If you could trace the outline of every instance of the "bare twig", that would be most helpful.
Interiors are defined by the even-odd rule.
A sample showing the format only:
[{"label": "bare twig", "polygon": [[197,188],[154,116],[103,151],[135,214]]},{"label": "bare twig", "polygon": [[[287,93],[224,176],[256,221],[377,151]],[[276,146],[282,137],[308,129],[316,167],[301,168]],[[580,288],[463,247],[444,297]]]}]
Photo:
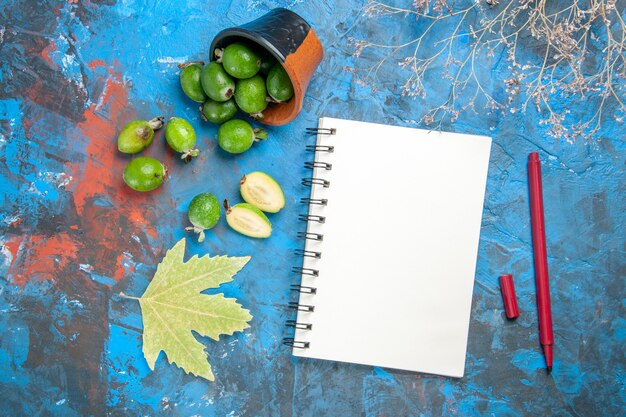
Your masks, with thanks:
[{"label": "bare twig", "polygon": [[[410,97],[425,97],[428,91],[425,81],[428,75],[444,68],[443,77],[450,83],[449,93],[443,102],[425,112],[421,120],[429,125],[447,118],[454,122],[464,110],[479,111],[480,107],[504,113],[526,112],[531,103],[542,117],[540,123],[548,125],[551,136],[572,139],[577,136],[590,137],[599,130],[604,120],[610,116],[621,123],[626,113],[624,83],[626,79],[626,25],[614,0],[567,0],[556,2],[545,0],[513,0],[506,2],[487,0],[466,0],[466,6],[451,7],[446,0],[414,0],[411,8],[398,7],[378,1],[370,1],[361,11],[369,19],[384,16],[398,16],[404,19],[412,18],[425,23],[422,31],[413,39],[393,45],[354,38],[349,39],[356,59],[366,51],[377,57],[372,65],[344,69],[353,73],[358,83],[369,86],[376,92],[379,69],[394,61],[409,74],[401,88],[401,94]],[[510,74],[504,81],[506,99],[496,99],[487,84],[491,79],[477,71],[477,62],[504,53]],[[591,103],[595,111],[573,116],[561,100],[562,97],[573,97]],[[461,41],[469,46],[458,47]]]}]

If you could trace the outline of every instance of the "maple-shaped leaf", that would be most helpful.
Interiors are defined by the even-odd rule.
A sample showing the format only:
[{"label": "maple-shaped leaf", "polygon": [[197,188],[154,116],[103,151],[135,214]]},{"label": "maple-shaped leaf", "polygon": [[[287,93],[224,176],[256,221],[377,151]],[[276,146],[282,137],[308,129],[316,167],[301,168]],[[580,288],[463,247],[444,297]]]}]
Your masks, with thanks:
[{"label": "maple-shaped leaf", "polygon": [[184,263],[185,239],[181,239],[174,247],[168,250],[142,297],[138,299],[141,307],[143,323],[143,354],[151,370],[154,370],[155,363],[161,351],[164,351],[169,362],[177,365],[186,372],[213,381],[214,376],[203,345],[197,341],[193,334],[192,330],[203,336],[207,336],[217,341],[221,335],[231,335],[237,331],[242,331],[249,327],[248,323],[252,318],[251,314],[232,298],[225,298],[223,294],[209,295],[200,293],[209,288],[217,288],[220,284],[232,281],[233,277],[249,261],[250,257],[205,256],[201,257],[194,256]]}]

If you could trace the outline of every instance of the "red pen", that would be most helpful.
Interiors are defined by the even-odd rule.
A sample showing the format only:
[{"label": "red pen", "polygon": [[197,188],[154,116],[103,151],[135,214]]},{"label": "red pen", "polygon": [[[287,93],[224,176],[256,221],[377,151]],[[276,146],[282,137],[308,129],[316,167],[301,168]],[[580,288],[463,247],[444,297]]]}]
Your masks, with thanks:
[{"label": "red pen", "polygon": [[537,298],[540,339],[546,361],[547,371],[551,372],[553,364],[553,348],[554,340],[553,335],[548,270],[545,231],[543,199],[542,192],[541,165],[537,151],[529,154],[528,170],[531,219]]}]

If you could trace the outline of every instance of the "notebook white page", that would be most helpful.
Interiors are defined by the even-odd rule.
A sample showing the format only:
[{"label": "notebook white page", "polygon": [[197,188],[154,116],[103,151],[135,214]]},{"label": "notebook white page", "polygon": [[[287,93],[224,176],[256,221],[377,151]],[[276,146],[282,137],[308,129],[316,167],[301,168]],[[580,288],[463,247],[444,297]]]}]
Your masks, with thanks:
[{"label": "notebook white page", "polygon": [[298,311],[297,323],[312,323],[311,330],[296,330],[295,340],[309,342],[307,349],[293,348],[293,354],[298,356],[371,365],[457,377],[463,377],[475,270],[491,142],[489,137],[430,131],[322,117],[318,127],[336,128],[336,135],[318,135],[317,144],[333,146],[333,153],[318,152],[314,159],[332,164],[332,170],[315,169],[312,176],[330,181],[329,187],[313,186],[311,197],[328,199],[327,206],[311,205],[309,213],[324,216],[325,224],[309,222],[307,232],[324,234],[323,241],[307,240],[305,249],[323,253],[320,259],[305,257],[303,267],[319,270],[319,276],[302,275],[302,285],[316,287],[316,294],[300,294],[300,304],[314,306],[314,312]]}]

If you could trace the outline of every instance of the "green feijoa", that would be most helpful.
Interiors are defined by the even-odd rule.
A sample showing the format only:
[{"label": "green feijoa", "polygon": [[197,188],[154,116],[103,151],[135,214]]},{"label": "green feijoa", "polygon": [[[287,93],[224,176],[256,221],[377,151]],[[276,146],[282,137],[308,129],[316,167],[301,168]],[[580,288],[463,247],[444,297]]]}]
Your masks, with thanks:
[{"label": "green feijoa", "polygon": [[272,213],[276,213],[282,209],[285,205],[285,197],[282,189],[278,183],[270,176],[263,172],[257,171],[244,175],[240,182],[240,192],[244,200],[248,203],[252,204],[264,212]]},{"label": "green feijoa", "polygon": [[234,154],[239,154],[244,152],[251,147],[255,140],[260,140],[268,137],[267,133],[262,129],[260,128],[253,129],[250,124],[243,120],[237,119],[232,119],[221,125],[218,131],[218,145],[225,151]]},{"label": "green feijoa", "polygon": [[223,102],[231,98],[235,91],[235,81],[224,70],[221,64],[216,62],[211,62],[204,66],[201,75],[201,84],[204,91],[208,97],[215,101]]},{"label": "green feijoa", "polygon": [[235,115],[237,111],[237,107],[233,98],[232,98],[224,102],[219,102],[209,99],[206,100],[201,109],[203,117],[207,120],[211,122],[220,124],[225,122],[229,120]]},{"label": "green feijoa", "polygon": [[224,205],[227,223],[236,231],[246,236],[257,238],[266,238],[270,236],[272,232],[272,227],[270,221],[264,213],[256,207],[248,203],[240,203],[230,207],[226,199]]},{"label": "green feijoa", "polygon": [[186,231],[198,233],[198,241],[203,242],[205,238],[205,234],[204,231],[213,228],[217,223],[221,215],[221,208],[218,199],[212,193],[202,193],[195,196],[190,202],[188,210],[188,217],[193,226],[186,228]]},{"label": "green feijoa", "polygon": [[257,74],[261,66],[261,60],[258,54],[253,49],[241,42],[236,42],[229,45],[222,50],[215,50],[216,55],[221,62],[225,71],[232,76],[241,79],[249,78]]},{"label": "green feijoa", "polygon": [[181,86],[184,93],[192,100],[202,103],[207,98],[203,90],[201,82],[201,77],[203,62],[194,62],[192,63],[182,64],[178,67],[181,68],[179,77]]},{"label": "green feijoa", "polygon": [[123,177],[124,182],[131,188],[135,190],[144,192],[153,190],[157,188],[165,181],[167,173],[166,167],[159,161],[150,157],[137,157],[129,162],[124,170]]},{"label": "green feijoa", "polygon": [[118,150],[124,153],[131,154],[136,153],[141,151],[151,144],[154,137],[154,131],[160,129],[163,125],[163,117],[159,116],[149,121],[139,120],[132,121],[126,124],[118,136]]},{"label": "green feijoa", "polygon": [[283,102],[289,100],[294,94],[293,86],[288,75],[283,67],[277,62],[271,69],[267,77],[266,82],[267,92],[272,98],[278,102]]},{"label": "green feijoa", "polygon": [[260,75],[256,75],[256,76],[246,79],[239,80],[236,85],[235,96],[236,103],[241,110],[254,116],[255,117],[262,117],[261,113],[267,106],[267,94],[265,82]]},{"label": "green feijoa", "polygon": [[259,72],[264,75],[267,75],[272,67],[276,64],[276,60],[268,51],[264,50],[260,53],[261,61],[261,66]]},{"label": "green feijoa", "polygon": [[196,135],[195,131],[189,122],[183,118],[173,117],[167,122],[165,129],[165,138],[170,147],[174,150],[181,153],[181,158],[188,162],[199,154],[199,150],[194,148],[196,141]]}]

